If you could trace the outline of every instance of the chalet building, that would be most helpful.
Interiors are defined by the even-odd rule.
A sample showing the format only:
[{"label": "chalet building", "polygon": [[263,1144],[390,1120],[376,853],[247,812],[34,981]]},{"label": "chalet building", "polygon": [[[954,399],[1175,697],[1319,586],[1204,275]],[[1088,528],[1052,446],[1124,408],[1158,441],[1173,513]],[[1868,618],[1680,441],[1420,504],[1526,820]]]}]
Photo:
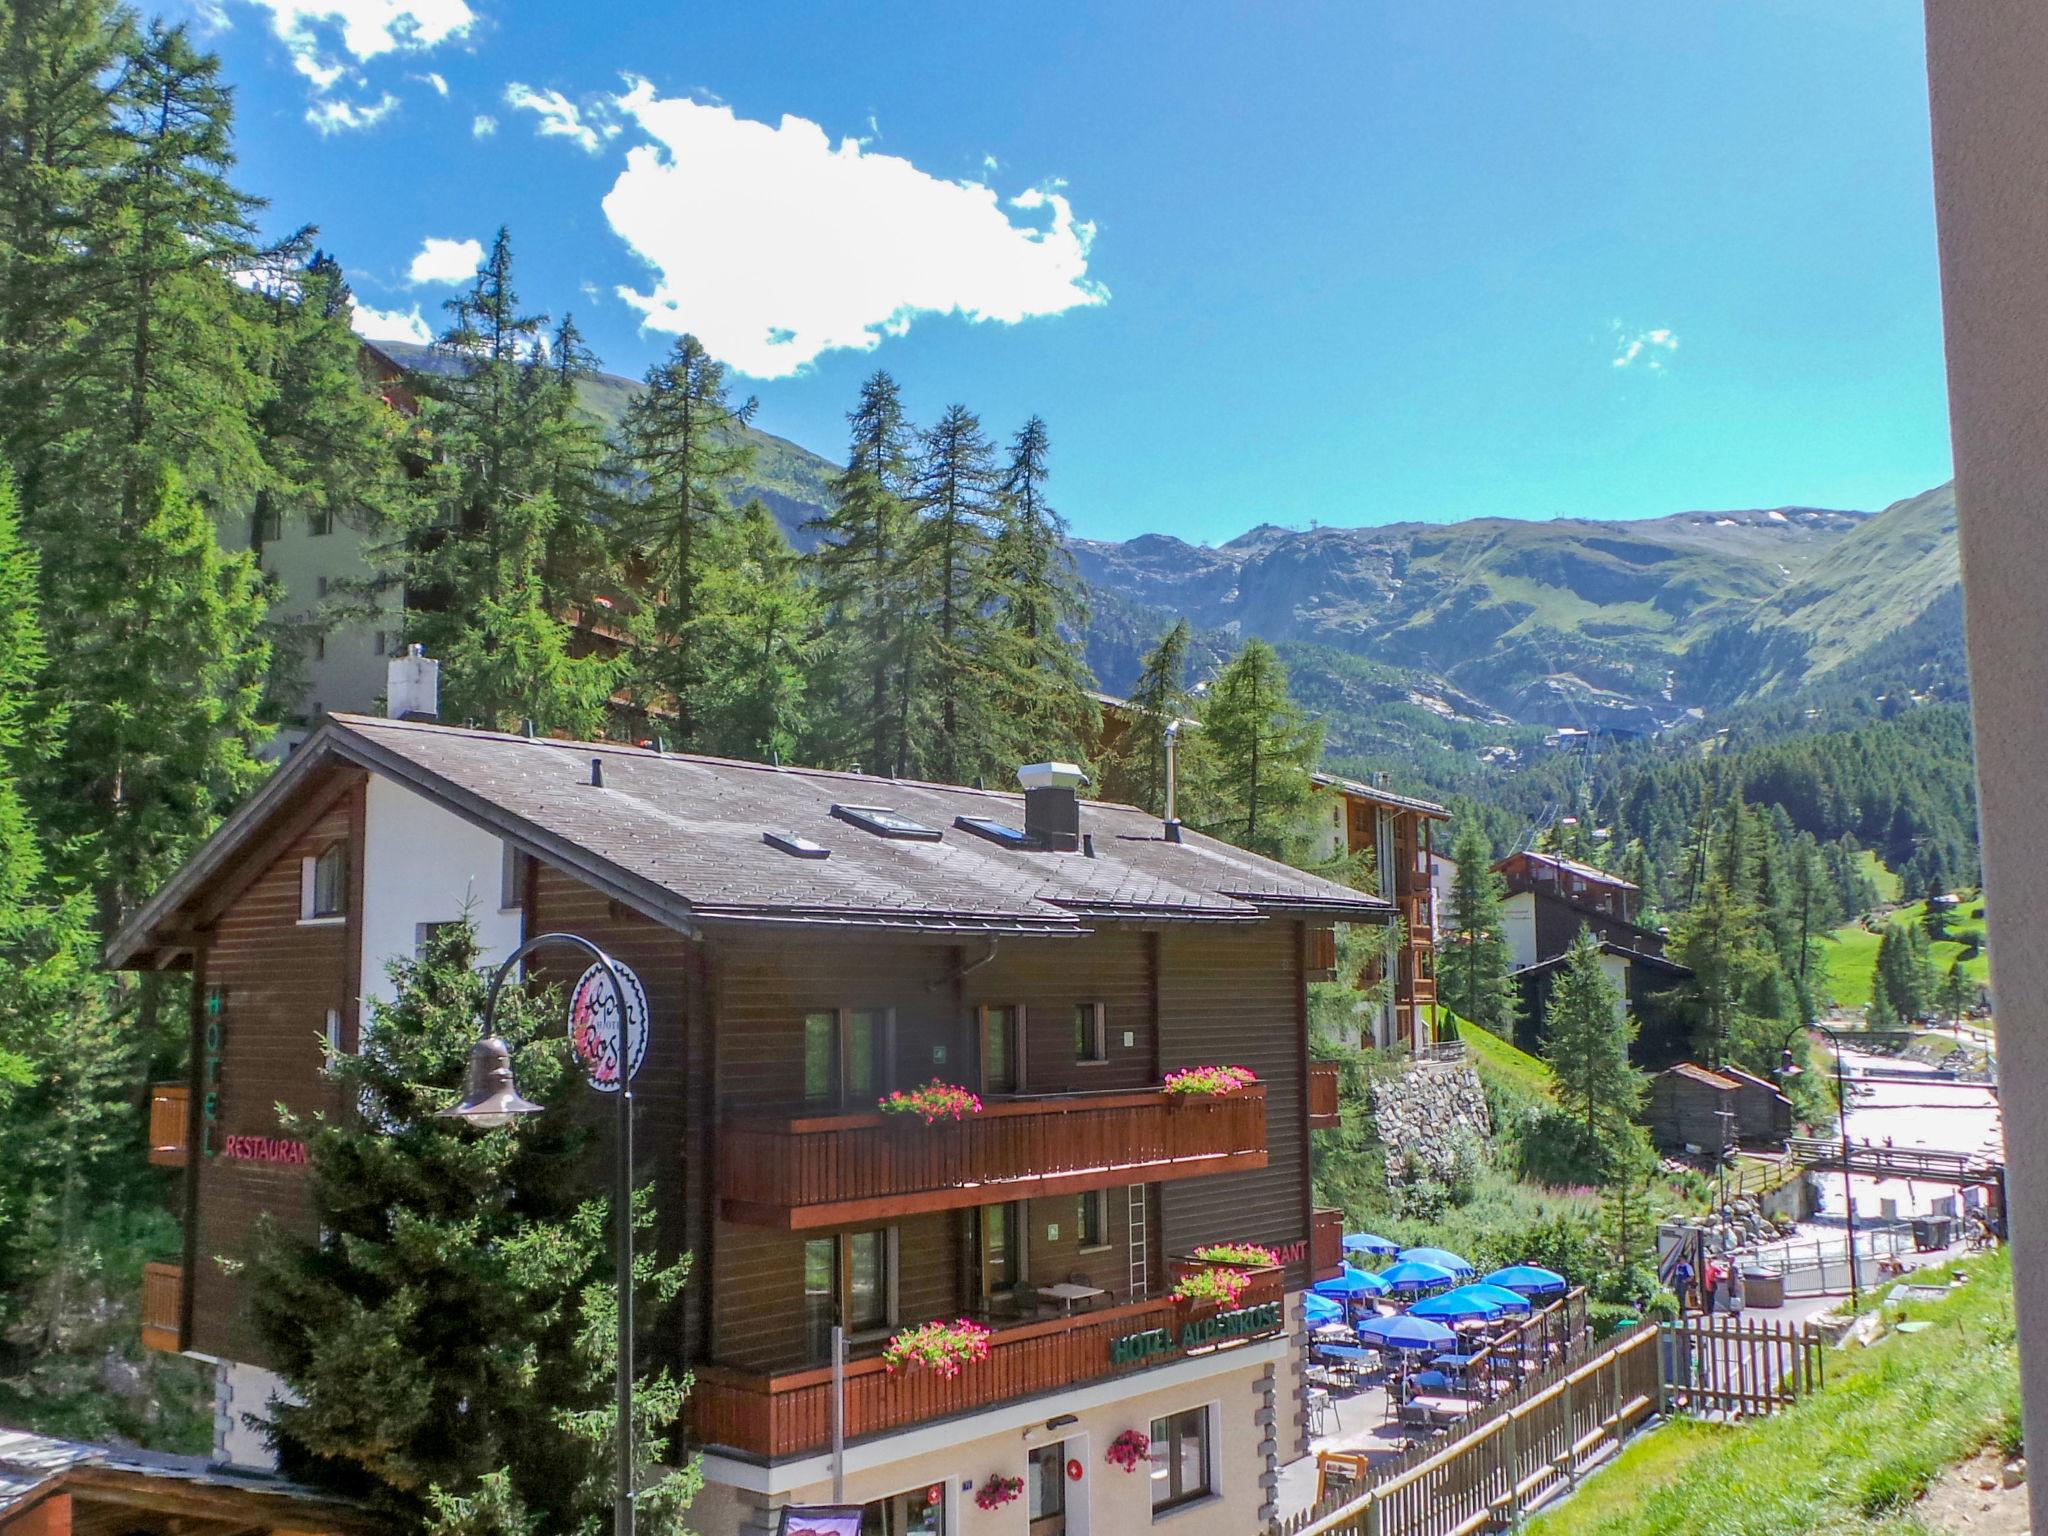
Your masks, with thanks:
[{"label": "chalet building", "polygon": [[1740,1088],[1734,1078],[1691,1062],[1682,1062],[1656,1075],[1651,1081],[1647,1113],[1651,1140],[1660,1148],[1717,1157],[1736,1146]]},{"label": "chalet building", "polygon": [[[886,1533],[1134,1531],[1246,1532],[1271,1516],[1278,1464],[1307,1450],[1298,1366],[1299,1292],[1338,1266],[1339,1216],[1311,1208],[1305,984],[1326,964],[1332,924],[1386,921],[1385,903],[1122,807],[1078,800],[1075,770],[1026,769],[1024,795],[342,715],[328,718],[109,945],[114,965],[193,972],[192,1078],[161,1089],[150,1156],[185,1167],[185,1258],[144,1277],[150,1342],[217,1363],[223,1463],[260,1462],[261,1444],[240,1425],[278,1390],[233,1268],[259,1213],[308,1222],[305,1150],[283,1138],[273,1106],[346,1113],[320,1071],[324,1049],[353,1050],[391,963],[437,924],[472,915],[488,961],[536,934],[567,930],[599,943],[632,972],[638,1175],[656,1186],[658,1243],[694,1255],[692,1279],[664,1325],[663,1360],[695,1372],[689,1435],[709,1478],[691,1524],[708,1536],[771,1533],[783,1505],[826,1502],[830,1486],[830,1328],[848,1329],[845,1489]],[[1265,1243],[1282,1256],[1233,1310],[1196,1324],[1169,1295],[1181,1259],[1223,1239]],[[883,1372],[879,1350],[899,1328],[967,1314],[994,1328],[991,1357],[951,1378]],[[879,1095],[936,1078],[978,1090],[983,1113],[933,1127],[875,1110]],[[1222,1063],[1251,1068],[1257,1086],[1209,1099],[1166,1094],[1167,1072]],[[973,1496],[992,1477],[1025,1479],[1031,1496],[984,1514]],[[1149,1437],[1150,1459],[1128,1474],[1105,1457],[1125,1430]],[[567,951],[537,955],[541,978],[574,985],[585,962]]]},{"label": "chalet building", "polygon": [[1433,825],[1448,820],[1448,810],[1434,802],[1393,792],[1381,775],[1371,784],[1323,773],[1311,775],[1316,789],[1309,809],[1317,857],[1325,860],[1370,852],[1379,896],[1394,907],[1405,926],[1390,1001],[1373,1025],[1370,1043],[1382,1047],[1399,1042],[1417,1048],[1432,1042],[1436,1001],[1435,948],[1439,936]]},{"label": "chalet building", "polygon": [[1668,1019],[1663,996],[1693,973],[1665,956],[1665,935],[1637,924],[1641,892],[1635,885],[1596,867],[1556,856],[1524,850],[1494,864],[1508,891],[1502,906],[1502,928],[1511,956],[1511,977],[1520,992],[1521,1016],[1516,1028],[1516,1044],[1537,1052],[1552,989],[1580,929],[1590,929],[1601,950],[1602,965],[1624,1008],[1636,1016],[1640,1027],[1634,1052],[1639,1063],[1656,1068],[1667,1065],[1684,1053],[1685,1044]]}]

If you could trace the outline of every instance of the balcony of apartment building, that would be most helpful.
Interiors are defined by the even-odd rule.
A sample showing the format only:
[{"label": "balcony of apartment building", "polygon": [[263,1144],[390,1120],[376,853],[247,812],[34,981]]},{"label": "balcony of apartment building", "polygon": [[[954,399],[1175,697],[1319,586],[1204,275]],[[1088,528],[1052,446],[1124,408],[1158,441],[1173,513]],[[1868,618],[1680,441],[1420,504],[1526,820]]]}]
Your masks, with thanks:
[{"label": "balcony of apartment building", "polygon": [[876,1110],[728,1119],[719,1130],[718,1179],[721,1216],[730,1223],[799,1230],[1136,1184],[1162,1182],[1266,1166],[1267,1154],[1265,1088],[1255,1085],[1222,1096],[1178,1095],[1156,1086],[1108,1092],[982,1095],[980,1111],[926,1125],[919,1117]]},{"label": "balcony of apartment building", "polygon": [[[1284,1273],[1278,1268],[1253,1272],[1243,1294],[1230,1305],[1195,1305],[1163,1295],[1121,1300],[1113,1292],[1105,1303],[1074,1313],[1054,1305],[1030,1317],[983,1312],[990,1328],[986,1355],[949,1376],[927,1369],[891,1370],[883,1354],[887,1336],[856,1337],[844,1370],[844,1436],[851,1443],[1028,1399],[1059,1394],[1195,1357],[1234,1350],[1285,1331]],[[790,1369],[746,1369],[716,1364],[696,1366],[688,1413],[696,1444],[764,1462],[806,1456],[829,1448],[833,1429],[833,1372],[829,1362]],[[933,1308],[934,1317],[952,1318],[954,1310]]]}]

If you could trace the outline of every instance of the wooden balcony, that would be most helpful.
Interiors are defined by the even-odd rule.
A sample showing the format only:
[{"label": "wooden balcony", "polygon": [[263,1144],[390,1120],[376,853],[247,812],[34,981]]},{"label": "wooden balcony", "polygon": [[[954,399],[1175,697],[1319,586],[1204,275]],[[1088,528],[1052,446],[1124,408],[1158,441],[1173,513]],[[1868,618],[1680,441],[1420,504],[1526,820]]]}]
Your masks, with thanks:
[{"label": "wooden balcony", "polygon": [[189,1115],[189,1089],[185,1083],[158,1083],[151,1087],[149,1122],[149,1162],[160,1166],[185,1167],[188,1161]]},{"label": "wooden balcony", "polygon": [[927,1125],[914,1118],[873,1112],[770,1121],[731,1120],[720,1129],[718,1181],[723,1217],[739,1224],[798,1230],[1144,1182],[1162,1182],[1266,1165],[1267,1143],[1264,1088],[1257,1086],[1233,1094],[1207,1097],[1166,1094],[1163,1090],[986,1101],[979,1116]]},{"label": "wooden balcony", "polygon": [[1340,1124],[1339,1089],[1339,1063],[1332,1061],[1315,1061],[1308,1065],[1308,1129],[1312,1131],[1337,1129]]},{"label": "wooden balcony", "polygon": [[150,1262],[143,1265],[141,1313],[141,1341],[146,1349],[177,1353],[182,1348],[183,1272],[179,1265]]},{"label": "wooden balcony", "polygon": [[1342,1249],[1344,1214],[1341,1209],[1317,1208],[1313,1211],[1309,1247],[1309,1274],[1312,1283],[1336,1277],[1342,1267]]},{"label": "wooden balcony", "polygon": [[[846,1437],[849,1442],[1011,1402],[1051,1394],[1186,1358],[1181,1328],[1200,1319],[1168,1299],[999,1329],[991,1341],[990,1355],[947,1380],[920,1369],[889,1375],[878,1356],[850,1360],[845,1371]],[[694,1442],[771,1462],[825,1450],[831,1439],[831,1369],[822,1367],[767,1376],[698,1366],[687,1408]],[[1259,1274],[1236,1308],[1208,1316],[1226,1323],[1225,1337],[1197,1342],[1200,1351],[1236,1348],[1253,1339],[1274,1336],[1285,1329],[1284,1292],[1278,1270]],[[1154,1333],[1164,1331],[1163,1347],[1112,1351],[1112,1342]]]}]

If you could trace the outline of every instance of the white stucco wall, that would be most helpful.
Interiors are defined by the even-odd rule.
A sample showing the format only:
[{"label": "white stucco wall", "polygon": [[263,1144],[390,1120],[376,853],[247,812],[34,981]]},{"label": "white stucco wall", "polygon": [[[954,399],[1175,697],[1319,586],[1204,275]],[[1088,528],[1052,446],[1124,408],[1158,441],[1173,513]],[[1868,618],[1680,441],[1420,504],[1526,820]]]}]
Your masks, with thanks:
[{"label": "white stucco wall", "polygon": [[258,1421],[267,1421],[272,1400],[296,1401],[281,1377],[265,1368],[224,1360],[216,1366],[213,1462],[247,1471],[274,1472],[278,1463],[263,1430],[249,1423],[252,1414]]},{"label": "white stucco wall", "polygon": [[394,994],[386,969],[390,960],[415,954],[418,924],[456,920],[468,912],[478,927],[480,964],[497,964],[518,945],[522,937],[522,914],[516,909],[500,909],[502,841],[391,780],[374,774],[368,783],[363,882],[363,1023],[367,1023],[370,999],[389,1000]]},{"label": "white stucco wall", "polygon": [[1509,946],[1513,967],[1519,969],[1537,962],[1535,898],[1534,893],[1524,892],[1509,896],[1502,904],[1503,935]]},{"label": "white stucco wall", "polygon": [[1627,1014],[1628,1008],[1631,962],[1622,957],[1603,953],[1601,957],[1601,966],[1607,980],[1617,994],[1616,1011],[1618,1016]]}]

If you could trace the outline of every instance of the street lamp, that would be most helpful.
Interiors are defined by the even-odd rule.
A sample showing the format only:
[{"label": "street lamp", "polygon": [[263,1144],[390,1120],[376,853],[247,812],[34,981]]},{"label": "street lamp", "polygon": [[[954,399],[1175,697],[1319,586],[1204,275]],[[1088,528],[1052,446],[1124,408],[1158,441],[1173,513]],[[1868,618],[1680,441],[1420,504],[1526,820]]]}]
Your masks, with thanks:
[{"label": "street lamp", "polygon": [[[1843,1169],[1845,1218],[1852,1312],[1860,1302],[1860,1277],[1855,1244],[1855,1210],[1850,1168],[1851,1144],[1847,1123],[1848,1101],[1844,1084],[1842,1040],[1838,1032],[1815,1022],[1810,1027],[1828,1038],[1834,1052],[1834,1071]],[[1785,1052],[1786,1065],[1790,1064],[1790,1049]]]},{"label": "street lamp", "polygon": [[626,993],[616,964],[602,948],[577,934],[557,932],[538,935],[521,943],[496,970],[490,984],[478,1040],[471,1049],[465,1094],[459,1102],[436,1113],[437,1117],[456,1119],[483,1129],[501,1128],[544,1108],[519,1096],[513,1076],[510,1046],[491,1030],[502,990],[522,958],[547,946],[566,945],[584,951],[604,974],[617,1010],[619,1050],[614,1201],[617,1329],[615,1536],[634,1536],[634,1472],[632,1414],[633,1353],[632,1118],[631,1066]]}]

